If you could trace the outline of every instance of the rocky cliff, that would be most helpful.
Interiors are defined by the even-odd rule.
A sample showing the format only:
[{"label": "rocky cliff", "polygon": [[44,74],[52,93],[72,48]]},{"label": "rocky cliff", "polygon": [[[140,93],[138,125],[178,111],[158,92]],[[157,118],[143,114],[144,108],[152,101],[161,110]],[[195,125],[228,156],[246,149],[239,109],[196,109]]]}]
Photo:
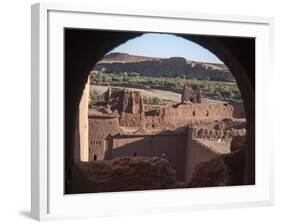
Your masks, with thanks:
[{"label": "rocky cliff", "polygon": [[113,72],[135,72],[145,76],[164,76],[168,77],[183,76],[188,79],[214,80],[219,81],[235,81],[231,73],[227,67],[223,64],[203,63],[201,62],[189,61],[184,58],[180,57],[164,58],[156,58],[140,56],[131,55],[122,53],[112,53],[107,55],[99,62],[98,62],[94,68],[94,70],[112,73]]}]

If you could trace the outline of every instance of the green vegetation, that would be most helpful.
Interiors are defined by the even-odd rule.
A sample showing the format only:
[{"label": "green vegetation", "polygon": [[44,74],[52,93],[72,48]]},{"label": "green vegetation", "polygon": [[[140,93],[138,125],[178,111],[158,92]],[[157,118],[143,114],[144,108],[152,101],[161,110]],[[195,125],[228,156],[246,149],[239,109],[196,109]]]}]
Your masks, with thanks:
[{"label": "green vegetation", "polygon": [[97,72],[97,76],[91,76],[90,81],[92,85],[105,85],[109,84],[119,86],[125,85],[129,85],[138,87],[143,88],[154,88],[163,89],[180,93],[184,84],[197,85],[201,89],[203,97],[227,101],[234,101],[232,100],[240,101],[241,97],[240,92],[236,83],[230,82],[223,82],[203,80],[186,80],[184,76],[172,77],[156,77],[142,76],[137,73],[126,73],[128,72],[120,73],[109,73]]},{"label": "green vegetation", "polygon": [[95,90],[97,89],[93,89],[90,91],[89,98],[90,98],[89,101],[89,105],[93,105],[97,100],[98,96],[100,95],[99,91]]},{"label": "green vegetation", "polygon": [[166,105],[168,101],[161,99],[157,97],[144,97],[143,99],[145,104],[154,105]]}]

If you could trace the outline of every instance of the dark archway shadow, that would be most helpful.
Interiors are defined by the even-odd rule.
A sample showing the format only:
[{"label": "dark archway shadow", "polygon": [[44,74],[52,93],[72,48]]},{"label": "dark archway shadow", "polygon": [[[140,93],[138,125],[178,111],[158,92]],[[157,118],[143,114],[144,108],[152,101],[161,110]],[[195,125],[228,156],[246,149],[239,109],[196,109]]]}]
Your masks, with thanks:
[{"label": "dark archway shadow", "polygon": [[[64,48],[65,62],[64,66],[65,86],[64,91],[65,97],[64,106],[65,114],[64,119],[65,140],[64,138],[65,154],[65,174],[67,178],[65,178],[65,193],[71,193],[71,178],[72,169],[74,161],[74,146],[75,120],[78,111],[78,107],[84,86],[87,81],[88,75],[95,64],[106,54],[114,48],[133,38],[140,36],[145,33],[141,32],[105,31],[74,29],[65,29],[64,36]],[[225,63],[232,73],[236,80],[241,93],[245,108],[245,112],[247,121],[247,139],[248,149],[246,153],[245,184],[255,184],[255,38],[245,38],[213,36],[173,34],[197,43],[214,53],[219,59]]]}]

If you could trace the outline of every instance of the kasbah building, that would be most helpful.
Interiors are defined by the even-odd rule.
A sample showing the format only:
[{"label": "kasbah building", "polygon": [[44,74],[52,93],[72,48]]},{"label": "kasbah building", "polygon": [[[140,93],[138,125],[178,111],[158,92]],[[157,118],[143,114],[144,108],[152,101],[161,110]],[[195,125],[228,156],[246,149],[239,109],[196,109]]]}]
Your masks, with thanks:
[{"label": "kasbah building", "polygon": [[142,96],[139,91],[130,91],[126,89],[120,89],[109,87],[107,91],[99,97],[96,103],[92,107],[88,108],[89,90],[89,85],[84,91],[80,104],[79,127],[81,135],[80,140],[80,154],[77,159],[84,162],[96,160],[110,160],[119,157],[127,156],[140,157],[159,157],[166,158],[176,172],[176,178],[180,181],[190,178],[193,168],[199,163],[210,159],[221,154],[226,154],[230,152],[230,144],[233,137],[238,136],[242,136],[246,134],[246,121],[244,112],[243,103],[233,105],[229,104],[211,104],[201,103],[201,93],[199,87],[194,87],[184,86],[181,95],[181,103],[171,106],[162,106],[154,107],[145,104]]}]

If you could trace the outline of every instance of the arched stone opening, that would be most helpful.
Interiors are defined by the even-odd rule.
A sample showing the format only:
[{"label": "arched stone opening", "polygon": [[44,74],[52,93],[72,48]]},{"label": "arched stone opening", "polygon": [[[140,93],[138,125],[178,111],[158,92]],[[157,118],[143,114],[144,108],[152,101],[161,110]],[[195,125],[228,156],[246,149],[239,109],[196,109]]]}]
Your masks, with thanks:
[{"label": "arched stone opening", "polygon": [[[105,54],[128,40],[142,35],[142,32],[93,31],[91,30],[65,29],[65,34],[65,92],[65,122],[65,137],[64,141],[65,145],[65,193],[71,193],[72,177],[72,170],[74,165],[75,153],[74,148],[77,140],[75,132],[78,126],[79,106],[80,101],[85,85],[87,82],[89,73],[95,64],[102,59]],[[174,34],[199,44],[209,50],[213,53],[228,66],[236,80],[240,90],[244,104],[247,122],[247,140],[248,148],[246,155],[245,184],[255,184],[255,93],[255,43],[254,39],[245,38],[225,37],[210,36],[190,35]]]}]

